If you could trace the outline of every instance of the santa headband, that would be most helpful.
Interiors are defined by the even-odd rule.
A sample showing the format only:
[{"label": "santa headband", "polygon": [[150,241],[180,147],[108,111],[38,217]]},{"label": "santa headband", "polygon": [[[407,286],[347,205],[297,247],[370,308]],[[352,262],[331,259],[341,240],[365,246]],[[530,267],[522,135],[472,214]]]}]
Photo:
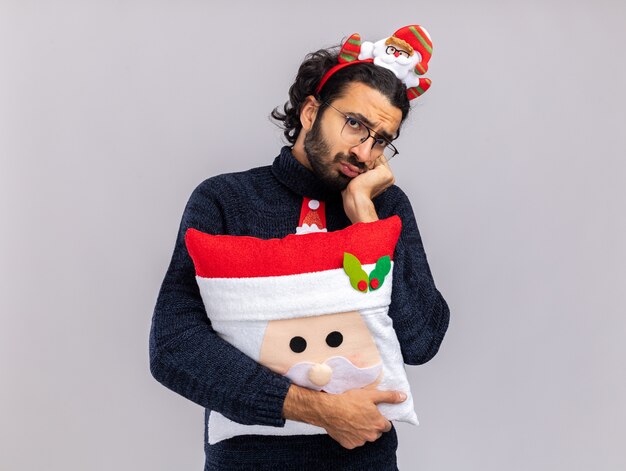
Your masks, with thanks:
[{"label": "santa headband", "polygon": [[341,231],[312,233],[299,235],[291,234],[282,239],[265,240],[248,236],[210,235],[189,227],[185,236],[186,245],[196,268],[196,278],[204,301],[212,321],[266,321],[307,316],[382,308],[389,305],[391,297],[393,254],[401,229],[401,220],[397,215],[375,222],[354,224]]},{"label": "santa headband", "polygon": [[352,34],[342,46],[338,56],[338,63],[326,72],[320,81],[316,89],[316,95],[320,92],[330,77],[338,71],[350,65],[360,63],[371,63],[391,70],[407,87],[407,95],[410,100],[417,98],[427,91],[431,85],[431,79],[420,77],[428,71],[428,63],[432,55],[432,42],[429,34],[426,29],[418,25],[410,25],[399,29],[390,37],[384,38],[374,43],[366,41],[362,42],[359,33]]}]

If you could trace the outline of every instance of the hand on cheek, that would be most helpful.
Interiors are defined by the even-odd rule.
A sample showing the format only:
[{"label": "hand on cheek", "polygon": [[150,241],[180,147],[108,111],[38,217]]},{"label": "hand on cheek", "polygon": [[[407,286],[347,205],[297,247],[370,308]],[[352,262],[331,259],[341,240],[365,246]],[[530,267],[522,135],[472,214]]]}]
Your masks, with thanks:
[{"label": "hand on cheek", "polygon": [[388,188],[395,183],[395,178],[385,158],[381,156],[368,171],[352,179],[344,191],[342,191],[344,210],[346,214],[353,223],[360,222],[370,222],[378,219],[372,200],[383,192]]}]

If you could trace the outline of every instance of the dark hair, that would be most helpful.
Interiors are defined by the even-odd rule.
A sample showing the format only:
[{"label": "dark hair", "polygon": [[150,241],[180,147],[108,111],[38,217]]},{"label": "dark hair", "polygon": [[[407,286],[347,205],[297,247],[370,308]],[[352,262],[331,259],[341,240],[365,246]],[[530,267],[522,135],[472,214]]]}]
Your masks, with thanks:
[{"label": "dark hair", "polygon": [[[405,120],[410,109],[406,86],[397,78],[393,72],[383,67],[368,63],[353,64],[334,73],[324,85],[319,95],[314,92],[324,74],[331,68],[338,63],[338,54],[340,46],[333,47],[316,51],[308,54],[300,66],[295,81],[289,89],[289,100],[284,104],[282,113],[277,106],[271,113],[271,117],[284,129],[284,135],[287,141],[294,145],[302,127],[299,117],[301,107],[306,97],[313,94],[322,102],[331,102],[342,97],[348,84],[355,82],[360,82],[377,90],[387,97],[392,105],[400,109],[402,113],[401,124]],[[324,112],[322,107],[319,116]]]}]

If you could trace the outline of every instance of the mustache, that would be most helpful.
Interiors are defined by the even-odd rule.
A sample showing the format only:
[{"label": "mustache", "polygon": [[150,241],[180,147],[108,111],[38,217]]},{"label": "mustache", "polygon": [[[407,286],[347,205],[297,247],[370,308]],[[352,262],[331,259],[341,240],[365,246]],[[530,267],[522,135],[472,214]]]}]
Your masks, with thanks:
[{"label": "mustache", "polygon": [[392,55],[385,55],[381,57],[381,59],[388,64],[391,64],[396,63],[400,65],[405,66],[411,64],[412,60],[411,56],[408,58],[401,55],[401,56],[396,57]]},{"label": "mustache", "polygon": [[382,369],[382,363],[380,362],[370,367],[360,368],[356,366],[349,360],[342,356],[336,356],[328,359],[323,363],[331,368],[332,374],[330,380],[325,385],[320,386],[312,382],[309,378],[309,372],[316,363],[310,362],[302,362],[294,364],[285,375],[298,385],[304,387],[333,394],[339,394],[351,389],[361,388],[374,382],[379,375]]},{"label": "mustache", "polygon": [[335,163],[346,162],[358,168],[362,171],[367,171],[368,169],[367,165],[363,162],[359,162],[354,155],[349,155],[342,153],[338,153],[334,159]]},{"label": "mustache", "polygon": [[389,64],[397,63],[400,65],[405,66],[415,61],[415,51],[412,56],[408,57],[401,55],[397,57],[392,54],[385,53],[386,45],[382,44],[374,51],[378,54],[378,58],[384,63]]}]

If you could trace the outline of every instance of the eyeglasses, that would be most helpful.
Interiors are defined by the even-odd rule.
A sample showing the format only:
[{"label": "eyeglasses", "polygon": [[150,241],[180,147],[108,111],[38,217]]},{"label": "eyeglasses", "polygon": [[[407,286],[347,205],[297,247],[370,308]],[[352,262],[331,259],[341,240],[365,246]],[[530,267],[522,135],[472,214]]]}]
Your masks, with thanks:
[{"label": "eyeglasses", "polygon": [[393,46],[389,45],[386,49],[386,54],[391,55],[395,55],[396,57],[401,55],[406,58],[409,58],[410,56],[409,52],[405,51],[406,50],[399,49]]},{"label": "eyeglasses", "polygon": [[345,118],[345,122],[341,130],[340,134],[345,141],[352,147],[357,146],[363,143],[372,136],[373,142],[371,150],[371,154],[376,160],[382,156],[388,161],[399,153],[395,146],[387,139],[379,135],[374,131],[359,120],[339,110],[327,102],[323,103],[339,113]]}]

